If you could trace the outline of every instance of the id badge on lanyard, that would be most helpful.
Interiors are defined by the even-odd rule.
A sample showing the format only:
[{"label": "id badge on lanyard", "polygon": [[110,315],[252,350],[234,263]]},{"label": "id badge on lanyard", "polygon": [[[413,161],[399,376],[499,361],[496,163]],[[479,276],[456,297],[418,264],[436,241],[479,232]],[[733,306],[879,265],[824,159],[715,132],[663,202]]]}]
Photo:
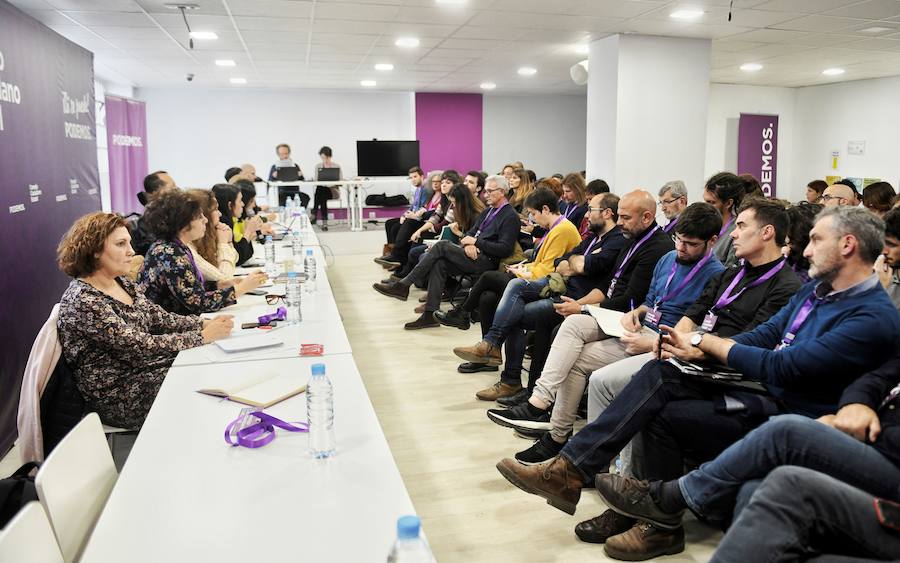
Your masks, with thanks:
[{"label": "id badge on lanyard", "polygon": [[656,306],[647,312],[645,316],[645,323],[654,326],[658,326],[661,319],[661,313],[658,309],[658,306]]}]

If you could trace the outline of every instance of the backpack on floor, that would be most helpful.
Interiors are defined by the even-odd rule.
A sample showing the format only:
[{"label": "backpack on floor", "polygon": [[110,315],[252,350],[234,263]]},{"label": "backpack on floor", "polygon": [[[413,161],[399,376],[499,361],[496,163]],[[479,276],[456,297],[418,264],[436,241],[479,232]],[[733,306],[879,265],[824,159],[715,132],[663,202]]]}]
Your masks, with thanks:
[{"label": "backpack on floor", "polygon": [[33,477],[27,475],[40,464],[34,462],[28,462],[23,465],[9,477],[0,479],[0,529],[4,528],[20,509],[28,503],[38,499]]}]

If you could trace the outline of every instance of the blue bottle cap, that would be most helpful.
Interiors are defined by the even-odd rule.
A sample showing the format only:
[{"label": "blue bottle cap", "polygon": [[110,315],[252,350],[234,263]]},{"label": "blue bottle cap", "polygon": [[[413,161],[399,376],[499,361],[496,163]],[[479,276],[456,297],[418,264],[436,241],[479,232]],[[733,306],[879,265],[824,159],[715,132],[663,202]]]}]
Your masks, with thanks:
[{"label": "blue bottle cap", "polygon": [[307,249],[306,252],[307,256],[311,256],[312,254],[312,249]]},{"label": "blue bottle cap", "polygon": [[298,272],[292,271],[290,272],[288,272],[288,278],[294,278],[298,277]]},{"label": "blue bottle cap", "polygon": [[271,235],[267,235],[265,239],[266,242],[272,242],[273,240],[272,236]]},{"label": "blue bottle cap", "polygon": [[414,539],[419,537],[420,525],[420,521],[419,517],[412,515],[407,515],[399,518],[397,522],[397,533],[398,539]]},{"label": "blue bottle cap", "polygon": [[311,371],[312,375],[324,375],[326,370],[325,364],[319,363],[311,365]]}]

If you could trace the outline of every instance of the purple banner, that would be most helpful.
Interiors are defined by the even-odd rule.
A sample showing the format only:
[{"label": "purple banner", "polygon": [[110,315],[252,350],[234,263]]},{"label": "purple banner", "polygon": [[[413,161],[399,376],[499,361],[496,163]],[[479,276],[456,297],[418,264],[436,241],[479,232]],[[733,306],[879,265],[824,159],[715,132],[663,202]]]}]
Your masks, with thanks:
[{"label": "purple banner", "polygon": [[777,147],[778,131],[778,115],[742,114],[739,120],[737,170],[739,174],[749,173],[758,179],[766,196],[771,198],[776,197]]},{"label": "purple banner", "polygon": [[44,26],[4,1],[0,0],[0,203],[0,233],[3,266],[0,270],[0,326],[5,328],[0,356],[0,455],[6,452],[16,435],[15,419],[21,380],[34,338],[70,280],[56,266],[56,249],[61,237],[77,217],[100,208],[95,118],[93,55]]},{"label": "purple banner", "polygon": [[127,215],[132,212],[141,212],[141,207],[135,195],[143,189],[143,179],[148,173],[148,156],[146,142],[146,110],[144,102],[112,96],[105,96],[105,109],[110,182],[110,201],[112,210]]},{"label": "purple banner", "polygon": [[425,171],[455,169],[463,175],[470,170],[482,170],[482,147],[483,99],[481,94],[416,93],[416,126],[417,138],[420,143],[420,165]]}]

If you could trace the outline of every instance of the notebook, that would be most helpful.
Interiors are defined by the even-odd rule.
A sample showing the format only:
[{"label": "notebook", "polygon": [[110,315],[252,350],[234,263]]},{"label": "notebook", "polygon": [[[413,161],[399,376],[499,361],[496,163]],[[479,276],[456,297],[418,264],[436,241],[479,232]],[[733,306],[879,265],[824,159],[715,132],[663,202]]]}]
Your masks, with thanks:
[{"label": "notebook", "polygon": [[283,342],[277,339],[270,333],[236,337],[216,341],[214,344],[227,353],[232,353],[253,350],[262,349],[271,347],[282,346]]},{"label": "notebook", "polygon": [[269,377],[264,380],[234,389],[198,389],[198,393],[230,399],[228,400],[264,409],[305,391],[307,386],[305,382],[301,382],[296,374],[284,374],[279,376]]},{"label": "notebook", "polygon": [[587,308],[589,313],[597,322],[603,332],[609,336],[614,337],[623,337],[625,330],[622,325],[621,320],[624,315],[622,312],[606,309],[593,305],[588,305]]}]

